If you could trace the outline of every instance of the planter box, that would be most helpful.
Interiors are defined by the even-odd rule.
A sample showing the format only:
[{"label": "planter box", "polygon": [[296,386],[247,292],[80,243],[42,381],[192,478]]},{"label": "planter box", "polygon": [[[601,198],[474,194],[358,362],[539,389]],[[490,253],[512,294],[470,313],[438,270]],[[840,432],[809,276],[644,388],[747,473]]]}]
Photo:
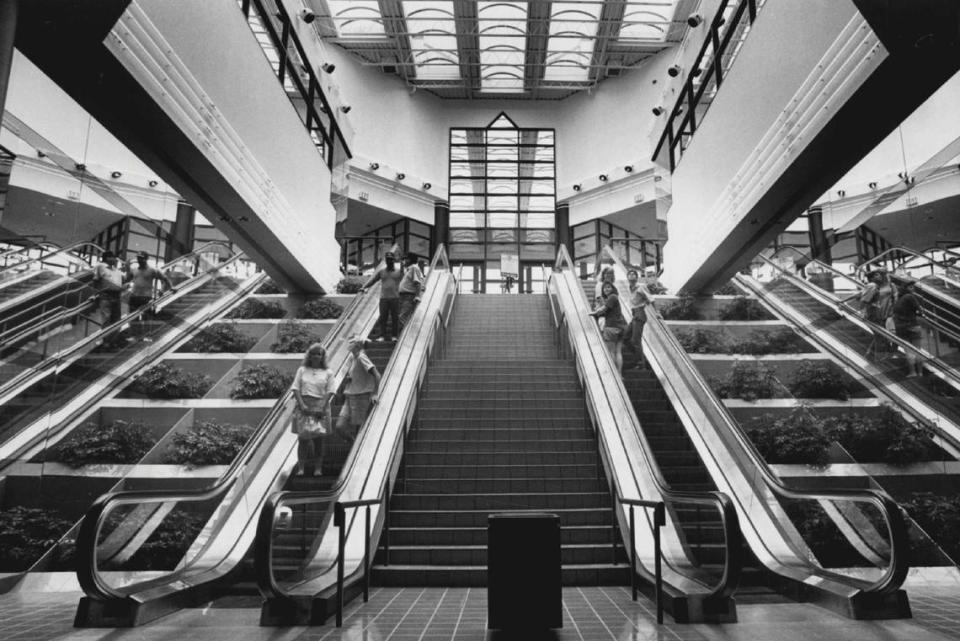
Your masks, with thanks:
[{"label": "planter box", "polygon": [[[205,397],[209,395],[211,391],[233,366],[237,363],[236,355],[222,355],[212,354],[208,355],[194,354],[187,354],[162,361],[182,370],[190,372],[206,374],[212,380],[211,387],[206,391]],[[123,398],[150,399],[147,395],[132,390],[133,380],[116,396]]]},{"label": "planter box", "polygon": [[[253,339],[258,342],[269,332],[274,328],[275,324],[268,321],[258,320],[250,320],[246,321],[240,320],[233,321],[229,320],[219,320],[204,326],[209,327],[216,325],[231,325],[239,332]],[[214,352],[196,352],[186,350],[182,347],[177,350],[176,354],[191,354],[195,355],[208,354],[218,354]]]},{"label": "planter box", "polygon": [[234,362],[233,366],[229,369],[207,393],[203,398],[208,399],[231,399],[230,394],[234,384],[234,380],[244,366],[261,364],[270,366],[290,373],[291,377],[296,371],[303,359],[297,355],[269,355],[268,357],[244,358],[239,361]]},{"label": "planter box", "polygon": [[[717,296],[697,298],[694,304],[695,309],[699,311],[703,320],[720,320],[720,310],[735,300],[741,297],[735,296]],[[662,311],[666,307],[680,298],[673,296],[657,296],[654,301],[657,309]],[[776,315],[767,310],[768,317],[755,320],[777,320]],[[747,322],[756,322],[754,319]],[[737,321],[723,321],[726,322],[739,322]],[[751,295],[747,298],[753,298]]]}]

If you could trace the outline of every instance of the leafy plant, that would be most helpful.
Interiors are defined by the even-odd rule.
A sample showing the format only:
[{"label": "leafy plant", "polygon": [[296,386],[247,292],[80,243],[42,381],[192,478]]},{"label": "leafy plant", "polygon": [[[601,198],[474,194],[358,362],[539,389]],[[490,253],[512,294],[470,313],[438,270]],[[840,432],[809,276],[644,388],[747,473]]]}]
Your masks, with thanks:
[{"label": "leafy plant", "polygon": [[164,463],[179,464],[195,467],[210,465],[226,465],[230,464],[248,440],[254,429],[248,425],[221,424],[213,421],[204,421],[192,426],[189,430],[175,434],[164,458]]},{"label": "leafy plant", "polygon": [[57,510],[16,506],[0,512],[0,572],[16,572],[26,570],[60,539],[70,528],[74,522],[63,517]]},{"label": "leafy plant", "polygon": [[254,292],[257,294],[271,295],[276,294],[286,294],[285,290],[275,283],[276,282],[269,278]]},{"label": "leafy plant", "polygon": [[877,414],[867,414],[845,413],[832,419],[830,429],[834,438],[841,443],[856,460],[863,462],[884,462],[896,465],[903,465],[925,460],[931,460],[939,451],[930,439],[930,432],[926,427],[918,423],[909,423],[889,405],[884,405]]},{"label": "leafy plant", "polygon": [[251,319],[282,318],[286,315],[286,311],[280,303],[276,301],[266,301],[255,298],[248,298],[225,317],[233,319]]},{"label": "leafy plant", "polygon": [[279,398],[291,385],[293,378],[293,374],[268,365],[259,364],[244,366],[234,380],[234,384],[231,394],[231,398],[238,399],[250,399]]},{"label": "leafy plant", "polygon": [[765,414],[751,420],[745,428],[747,434],[767,463],[826,465],[828,461],[828,451],[831,440],[823,421],[814,415],[806,408],[799,407],[784,415]]},{"label": "leafy plant", "polygon": [[713,292],[713,295],[725,295],[742,296],[742,291],[738,287],[734,286],[731,282],[728,282]]},{"label": "leafy plant", "polygon": [[645,284],[648,291],[651,295],[661,295],[667,293],[667,288],[658,281],[654,279],[653,281],[647,282]]},{"label": "leafy plant", "polygon": [[802,360],[792,374],[788,386],[792,394],[799,398],[813,398],[847,400],[850,396],[850,390],[847,381],[841,372],[830,361],[822,361]]},{"label": "leafy plant", "polygon": [[722,306],[719,311],[719,317],[721,320],[736,321],[744,321],[764,319],[771,319],[772,315],[755,299],[750,298],[743,296],[738,297]]},{"label": "leafy plant", "polygon": [[127,464],[139,462],[152,446],[147,426],[142,423],[136,423],[119,420],[115,420],[104,427],[96,423],[89,423],[77,429],[55,449],[55,459],[71,467],[76,468],[89,464]]},{"label": "leafy plant", "polygon": [[724,332],[715,330],[699,329],[687,330],[681,329],[675,332],[677,338],[684,350],[690,353],[727,353],[730,351],[731,343],[729,336]]},{"label": "leafy plant", "polygon": [[805,501],[785,501],[784,506],[788,515],[807,545],[823,567],[848,567],[866,564],[861,556],[851,545],[822,507],[816,501],[809,500]]},{"label": "leafy plant", "polygon": [[808,352],[811,348],[804,339],[788,328],[778,328],[770,331],[764,330],[753,330],[744,338],[734,341],[730,346],[732,353],[756,355],[794,353],[801,353]]},{"label": "leafy plant", "polygon": [[142,571],[151,570],[171,570],[176,567],[200,532],[205,522],[203,518],[180,509],[175,509],[169,513],[128,561],[121,565],[121,569]]},{"label": "leafy plant", "polygon": [[925,492],[913,494],[913,499],[903,505],[909,514],[923,529],[955,562],[960,560],[960,496],[955,495],[947,496]]},{"label": "leafy plant", "polygon": [[722,398],[738,398],[748,401],[775,397],[781,392],[782,386],[771,371],[766,366],[759,362],[738,360],[733,365],[730,372],[722,379],[712,379],[710,383],[716,393]]},{"label": "leafy plant", "polygon": [[364,277],[357,275],[346,275],[338,283],[336,287],[336,292],[343,294],[354,294],[359,292],[362,288],[366,280]]},{"label": "leafy plant", "polygon": [[696,308],[696,300],[693,296],[682,294],[677,300],[666,304],[660,311],[661,316],[667,320],[700,320],[702,317],[700,313]]},{"label": "leafy plant", "polygon": [[302,323],[295,321],[291,321],[281,325],[278,329],[278,342],[271,344],[271,351],[277,353],[302,353],[306,351],[310,345],[322,341],[321,337],[311,331]]},{"label": "leafy plant", "polygon": [[230,352],[237,353],[246,352],[256,343],[256,339],[241,332],[237,327],[236,323],[217,323],[203,329],[181,347],[180,351],[189,352],[196,352],[217,353]]},{"label": "leafy plant", "polygon": [[143,394],[152,399],[167,399],[200,398],[209,390],[213,383],[212,379],[204,374],[186,371],[166,363],[161,363],[152,367],[139,376],[130,387],[132,391]]},{"label": "leafy plant", "polygon": [[339,317],[343,311],[343,307],[335,302],[323,298],[319,298],[305,303],[298,313],[298,318],[311,319],[335,319]]}]

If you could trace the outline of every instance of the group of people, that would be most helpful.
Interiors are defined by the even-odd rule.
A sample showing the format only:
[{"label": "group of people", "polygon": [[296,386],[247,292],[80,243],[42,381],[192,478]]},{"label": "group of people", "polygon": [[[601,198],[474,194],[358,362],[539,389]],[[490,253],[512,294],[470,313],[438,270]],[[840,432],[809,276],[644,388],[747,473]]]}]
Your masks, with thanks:
[{"label": "group of people", "polygon": [[[120,266],[118,257],[114,252],[107,250],[102,253],[100,262],[94,269],[92,281],[102,326],[106,327],[119,321],[122,316],[121,300],[124,292],[129,290],[128,307],[131,313],[152,304],[154,299],[154,284],[159,281],[169,291],[175,291],[175,285],[162,271],[148,264],[149,256],[146,252],[138,252],[135,265]],[[141,323],[140,339],[144,341],[150,340],[142,330],[142,314]]]},{"label": "group of people", "polygon": [[[918,346],[921,335],[920,324],[921,308],[912,282],[907,282],[898,289],[885,270],[880,269],[870,272],[867,276],[867,285],[859,292],[842,300],[846,302],[856,299],[865,319],[892,332],[898,337],[914,346]],[[882,358],[892,353],[894,346],[879,338],[874,338],[867,350],[867,355],[877,358]],[[905,354],[907,363],[907,377],[919,376],[922,370],[915,352],[907,350]]]},{"label": "group of people", "polygon": [[377,340],[397,340],[402,326],[406,325],[420,299],[421,292],[425,279],[422,267],[414,255],[406,254],[403,258],[402,267],[397,268],[395,255],[389,251],[385,256],[385,265],[376,271],[363,286],[360,292],[365,292],[378,281],[381,283],[380,298],[380,335]]},{"label": "group of people", "polygon": [[646,307],[650,301],[640,285],[639,274],[636,270],[630,269],[627,274],[628,286],[628,303],[632,317],[628,324],[622,313],[618,289],[614,283],[615,277],[614,269],[609,266],[602,270],[600,280],[597,284],[595,300],[596,305],[591,315],[603,322],[601,332],[605,346],[619,371],[623,368],[622,348],[625,344],[637,357],[636,369],[645,368],[642,346],[642,335],[646,320]]}]

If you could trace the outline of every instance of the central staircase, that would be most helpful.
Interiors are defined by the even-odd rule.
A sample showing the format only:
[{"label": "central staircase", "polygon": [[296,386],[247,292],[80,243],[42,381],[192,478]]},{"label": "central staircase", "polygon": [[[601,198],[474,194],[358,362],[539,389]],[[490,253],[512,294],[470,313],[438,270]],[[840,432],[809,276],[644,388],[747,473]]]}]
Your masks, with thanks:
[{"label": "central staircase", "polygon": [[559,514],[561,524],[562,578],[564,585],[623,585],[630,581],[620,533],[612,522],[611,500],[606,480],[598,466],[598,455],[573,360],[558,358],[549,304],[546,295],[466,295],[459,297],[450,325],[446,354],[430,365],[427,381],[419,402],[417,419],[406,446],[403,463],[390,503],[390,564],[382,547],[377,552],[372,573],[373,584],[395,586],[486,586],[487,520],[491,514],[531,511]]}]

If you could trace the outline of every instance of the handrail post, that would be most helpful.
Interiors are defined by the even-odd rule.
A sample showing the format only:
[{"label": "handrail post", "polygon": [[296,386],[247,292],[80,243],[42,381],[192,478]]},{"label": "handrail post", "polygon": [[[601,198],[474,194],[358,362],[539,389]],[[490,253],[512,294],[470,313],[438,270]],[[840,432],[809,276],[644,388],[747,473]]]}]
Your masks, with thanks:
[{"label": "handrail post", "polygon": [[342,618],[344,598],[343,590],[345,558],[345,508],[341,503],[337,502],[334,506],[334,524],[338,529],[337,583],[336,608],[336,627],[342,627]]},{"label": "handrail post", "polygon": [[633,602],[637,600],[636,562],[637,560],[636,554],[635,531],[635,519],[634,506],[631,504],[629,517],[630,527],[630,573],[632,597]]},{"label": "handrail post", "polygon": [[661,528],[665,523],[665,507],[662,501],[655,507],[654,514],[654,529],[655,561],[655,587],[657,618],[657,623],[662,625],[663,621],[662,582],[661,541]]},{"label": "handrail post", "polygon": [[363,599],[365,603],[368,602],[369,592],[370,554],[370,535],[371,531],[370,522],[371,510],[368,504],[365,509],[365,530],[364,553],[364,578]]},{"label": "handrail post", "polygon": [[385,491],[384,496],[384,566],[390,566],[390,513],[387,494]]}]

